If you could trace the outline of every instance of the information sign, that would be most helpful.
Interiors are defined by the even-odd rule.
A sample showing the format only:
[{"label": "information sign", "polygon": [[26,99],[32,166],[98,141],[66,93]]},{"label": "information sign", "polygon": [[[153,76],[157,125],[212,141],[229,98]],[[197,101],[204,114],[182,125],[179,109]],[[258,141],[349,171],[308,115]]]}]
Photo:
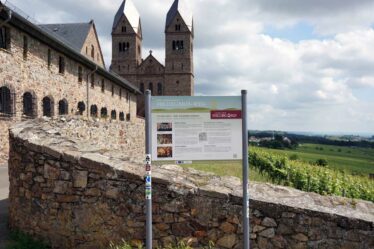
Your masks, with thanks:
[{"label": "information sign", "polygon": [[153,160],[215,160],[237,160],[242,159],[242,104],[240,96],[211,97],[169,96],[151,97],[152,143],[152,156]]}]

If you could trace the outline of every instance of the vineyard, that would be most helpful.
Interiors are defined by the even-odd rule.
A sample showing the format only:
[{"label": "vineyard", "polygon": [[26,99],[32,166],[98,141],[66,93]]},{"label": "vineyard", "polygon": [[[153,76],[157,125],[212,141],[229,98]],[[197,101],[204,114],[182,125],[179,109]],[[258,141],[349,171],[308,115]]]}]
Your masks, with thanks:
[{"label": "vineyard", "polygon": [[256,169],[262,174],[267,176],[274,183],[292,187],[304,191],[313,192],[324,195],[336,195],[366,200],[374,202],[374,181],[362,176],[355,176],[345,172],[317,166],[300,161],[290,161],[287,157],[268,153],[258,148],[251,148],[250,151],[249,160],[250,166]]}]

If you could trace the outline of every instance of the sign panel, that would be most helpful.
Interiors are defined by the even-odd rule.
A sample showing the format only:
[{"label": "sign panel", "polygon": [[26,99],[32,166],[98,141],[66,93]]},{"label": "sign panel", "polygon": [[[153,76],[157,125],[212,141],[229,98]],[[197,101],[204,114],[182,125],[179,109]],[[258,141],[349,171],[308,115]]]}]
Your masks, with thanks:
[{"label": "sign panel", "polygon": [[242,159],[242,125],[241,96],[215,97],[208,97],[198,96],[194,97],[186,96],[161,96],[159,97],[152,97],[151,103],[152,109],[152,160],[237,160]]}]

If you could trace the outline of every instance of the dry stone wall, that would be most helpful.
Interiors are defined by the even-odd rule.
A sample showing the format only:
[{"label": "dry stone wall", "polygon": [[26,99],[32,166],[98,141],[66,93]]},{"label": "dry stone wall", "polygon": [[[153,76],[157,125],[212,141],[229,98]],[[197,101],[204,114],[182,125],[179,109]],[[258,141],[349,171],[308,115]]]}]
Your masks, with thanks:
[{"label": "dry stone wall", "polygon": [[[140,157],[134,156],[143,154],[144,140],[137,140],[139,130],[145,130],[142,123],[130,125],[104,125],[93,122],[60,119],[58,120],[38,120],[18,124],[11,128],[9,169],[10,181],[10,226],[42,239],[56,248],[108,248],[109,242],[117,242],[124,239],[132,243],[144,242],[145,234],[143,167],[139,162]],[[363,249],[374,248],[374,207],[373,203],[336,197],[327,197],[283,187],[267,184],[251,183],[250,190],[251,248],[328,248]],[[243,235],[241,223],[242,197],[240,179],[233,177],[220,177],[190,169],[184,169],[170,164],[153,168],[153,218],[154,246],[165,246],[184,239],[194,247],[198,248],[206,245],[211,241],[215,243],[215,248],[241,248]]]}]

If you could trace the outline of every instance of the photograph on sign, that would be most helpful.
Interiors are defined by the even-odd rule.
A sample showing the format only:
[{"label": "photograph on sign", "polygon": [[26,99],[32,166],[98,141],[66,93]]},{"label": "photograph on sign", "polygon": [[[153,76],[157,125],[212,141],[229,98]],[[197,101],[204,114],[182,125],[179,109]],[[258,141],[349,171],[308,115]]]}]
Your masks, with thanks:
[{"label": "photograph on sign", "polygon": [[153,160],[213,160],[238,160],[242,158],[242,127],[241,96],[212,97],[198,96],[194,97],[186,96],[157,96],[151,98],[152,132],[152,154]]}]

